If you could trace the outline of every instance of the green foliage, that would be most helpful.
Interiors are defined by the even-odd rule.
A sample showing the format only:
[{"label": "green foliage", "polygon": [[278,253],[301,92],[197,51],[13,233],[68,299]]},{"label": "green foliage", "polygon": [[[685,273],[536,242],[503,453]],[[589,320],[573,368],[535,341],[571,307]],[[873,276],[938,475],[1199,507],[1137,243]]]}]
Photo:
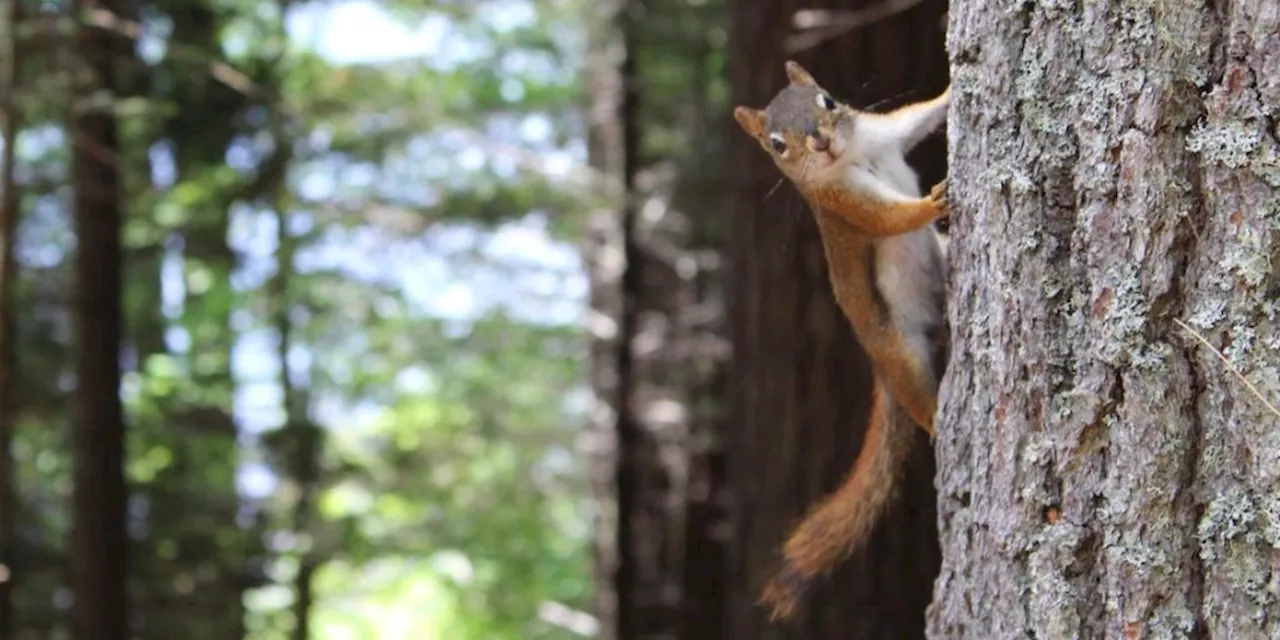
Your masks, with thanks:
[{"label": "green foliage", "polygon": [[[113,106],[122,127],[118,160],[128,192],[123,396],[128,416],[132,596],[141,638],[280,638],[292,627],[298,566],[317,562],[312,628],[319,638],[419,637],[424,628],[448,638],[577,638],[538,618],[546,602],[586,609],[590,580],[584,473],[571,449],[582,419],[584,343],[568,319],[537,314],[539,294],[576,308],[581,293],[532,285],[527,262],[576,234],[594,185],[563,177],[581,170],[578,68],[583,37],[576,3],[455,3],[394,1],[355,3],[442,34],[435,52],[425,58],[338,62],[286,27],[290,18],[339,10],[327,3],[294,2],[286,18],[277,5],[239,0],[155,0],[136,4],[145,35]],[[28,118],[19,149],[23,212],[18,289],[21,417],[14,446],[20,502],[19,629],[44,637],[66,632],[65,538],[69,534],[71,357],[67,137],[62,129],[75,65],[72,44],[31,30],[21,101]],[[538,245],[507,256],[477,247],[532,216],[547,222]],[[441,302],[441,290],[485,289],[486,303],[460,312]],[[542,274],[558,282],[578,277],[576,264]],[[456,238],[470,238],[472,249],[450,249]],[[298,406],[284,407],[283,389]]]},{"label": "green foliage", "polygon": [[334,434],[333,461],[343,469],[319,504],[327,519],[344,524],[343,533],[364,539],[363,544],[345,546],[381,554],[392,549],[405,558],[430,558],[444,567],[437,594],[454,600],[461,616],[440,633],[445,637],[561,638],[534,623],[538,606],[547,600],[583,607],[588,596],[587,531],[583,524],[581,472],[570,452],[577,419],[555,400],[577,384],[581,354],[569,347],[575,337],[563,329],[533,329],[496,316],[475,325],[467,336],[450,339],[439,333],[424,342],[453,355],[447,366],[403,368],[395,402],[363,423]]}]

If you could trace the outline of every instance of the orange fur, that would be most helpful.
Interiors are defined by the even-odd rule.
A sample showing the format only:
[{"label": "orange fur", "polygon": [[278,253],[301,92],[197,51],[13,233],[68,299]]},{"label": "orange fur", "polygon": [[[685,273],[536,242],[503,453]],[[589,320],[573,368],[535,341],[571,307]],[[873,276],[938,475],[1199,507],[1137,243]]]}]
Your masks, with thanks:
[{"label": "orange fur", "polygon": [[865,438],[857,460],[844,483],[806,515],[785,544],[782,568],[763,590],[761,602],[771,608],[771,620],[787,619],[791,616],[808,586],[865,542],[879,517],[895,495],[898,478],[911,451],[913,434],[907,418],[895,406],[886,386],[877,379]]},{"label": "orange fur", "polygon": [[886,237],[899,235],[922,228],[947,215],[947,210],[944,196],[946,183],[941,183],[933,188],[929,196],[917,199],[889,200],[869,191],[853,191],[835,186],[823,184],[799,188],[814,206],[821,207],[835,214],[864,234],[871,237]]},{"label": "orange fur", "polygon": [[[942,280],[941,259],[929,257],[942,249],[926,226],[947,214],[946,180],[935,186],[927,197],[916,197],[915,174],[908,168],[902,155],[944,120],[951,88],[936,98],[885,114],[865,114],[833,101],[801,66],[789,61],[785,68],[792,85],[774,97],[766,111],[739,106],[733,114],[745,131],[756,139],[813,207],[827,259],[834,296],[871,360],[875,375],[872,410],[863,447],[846,481],[803,519],[784,545],[784,565],[763,591],[762,602],[771,607],[773,620],[789,618],[809,584],[863,544],[893,496],[913,438],[912,422],[933,437],[940,367],[925,351],[945,338],[945,322],[940,303],[926,287],[900,285]],[[930,242],[920,238],[889,239],[909,233],[930,234]],[[879,282],[876,273],[887,265],[887,281]],[[877,263],[877,252],[884,251],[886,264]]]},{"label": "orange fur", "polygon": [[911,352],[900,329],[892,324],[882,322],[876,313],[875,284],[866,277],[870,267],[868,260],[872,239],[860,233],[840,217],[826,209],[818,209],[815,213],[829,268],[829,276],[835,298],[873,364],[877,377],[916,424],[932,437],[937,401],[937,380],[927,372],[927,363],[919,362]]},{"label": "orange fur", "polygon": [[937,400],[937,384],[904,344],[904,336],[897,327],[881,322],[875,315],[874,284],[865,277],[871,240],[826,208],[815,210],[835,296],[873,363],[875,379],[870,413],[863,445],[849,475],[840,487],[809,512],[790,535],[783,548],[783,565],[762,592],[761,603],[771,608],[771,621],[789,619],[809,586],[862,546],[887,506],[895,496],[898,479],[911,450],[914,424],[933,437],[933,423]]}]

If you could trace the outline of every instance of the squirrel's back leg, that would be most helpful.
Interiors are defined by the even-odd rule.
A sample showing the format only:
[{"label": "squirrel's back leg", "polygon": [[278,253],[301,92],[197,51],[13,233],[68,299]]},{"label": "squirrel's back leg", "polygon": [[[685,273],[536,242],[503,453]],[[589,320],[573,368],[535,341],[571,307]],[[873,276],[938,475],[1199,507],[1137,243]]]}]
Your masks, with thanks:
[{"label": "squirrel's back leg", "polygon": [[935,338],[931,336],[893,332],[885,332],[870,342],[874,347],[867,350],[874,367],[877,380],[886,390],[900,411],[932,438],[934,434],[934,422],[940,377],[937,365]]}]

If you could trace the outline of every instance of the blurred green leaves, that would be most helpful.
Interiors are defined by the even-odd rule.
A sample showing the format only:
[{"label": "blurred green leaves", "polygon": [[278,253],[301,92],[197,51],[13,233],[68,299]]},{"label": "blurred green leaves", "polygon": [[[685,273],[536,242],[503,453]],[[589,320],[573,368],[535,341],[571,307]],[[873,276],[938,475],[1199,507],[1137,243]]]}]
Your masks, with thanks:
[{"label": "blurred green leaves", "polygon": [[[582,417],[585,344],[572,323],[546,309],[581,304],[574,294],[534,282],[577,278],[576,265],[541,266],[545,252],[566,252],[598,185],[582,164],[579,68],[584,40],[577,2],[363,2],[409,26],[440,34],[431,55],[387,60],[337,60],[288,30],[276,4],[237,0],[156,0],[137,3],[141,58],[124,63],[131,84],[116,103],[128,192],[125,375],[135,592],[141,638],[283,638],[299,553],[312,553],[321,563],[314,620],[322,637],[396,638],[396,627],[456,638],[576,638],[538,618],[547,601],[585,609],[591,582],[583,471],[572,452]],[[22,630],[55,638],[65,623],[64,537],[68,534],[70,349],[67,206],[65,113],[74,66],[69,45],[33,27],[22,104],[29,111],[20,166],[25,218],[20,244],[21,419],[15,447],[22,507]],[[290,456],[303,433],[321,433],[315,464],[316,517],[299,525],[291,519],[301,480]],[[290,331],[289,375],[306,403],[304,424],[284,422],[274,309],[284,304]],[[501,230],[536,218],[547,232],[495,251],[483,248]],[[269,220],[284,219],[293,245],[286,292],[274,290],[281,248]],[[293,2],[289,12],[328,12],[345,3]],[[471,307],[440,302],[455,289],[484,299]],[[472,240],[468,251],[447,246],[458,236]]]}]

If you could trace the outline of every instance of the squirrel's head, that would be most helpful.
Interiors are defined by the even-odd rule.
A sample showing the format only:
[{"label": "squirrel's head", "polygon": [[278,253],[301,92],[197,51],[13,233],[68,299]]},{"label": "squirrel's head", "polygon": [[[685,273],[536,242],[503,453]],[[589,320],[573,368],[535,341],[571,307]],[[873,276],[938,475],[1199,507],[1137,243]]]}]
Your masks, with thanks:
[{"label": "squirrel's head", "polygon": [[734,109],[735,118],[747,133],[756,139],[785,174],[799,186],[803,187],[829,170],[844,164],[841,160],[847,151],[855,110],[835,100],[797,62],[789,61],[784,65],[790,84],[777,94],[764,110],[740,106]]}]

